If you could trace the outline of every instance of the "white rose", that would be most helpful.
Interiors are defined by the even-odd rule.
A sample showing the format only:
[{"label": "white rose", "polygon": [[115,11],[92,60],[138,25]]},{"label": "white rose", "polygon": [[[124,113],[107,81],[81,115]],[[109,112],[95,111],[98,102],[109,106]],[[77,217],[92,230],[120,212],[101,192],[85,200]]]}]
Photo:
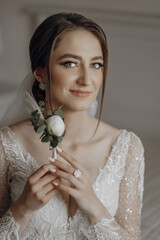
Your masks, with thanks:
[{"label": "white rose", "polygon": [[65,129],[65,125],[63,120],[60,116],[56,115],[53,116],[48,118],[46,121],[48,131],[52,134],[59,137],[60,136],[64,133]]}]

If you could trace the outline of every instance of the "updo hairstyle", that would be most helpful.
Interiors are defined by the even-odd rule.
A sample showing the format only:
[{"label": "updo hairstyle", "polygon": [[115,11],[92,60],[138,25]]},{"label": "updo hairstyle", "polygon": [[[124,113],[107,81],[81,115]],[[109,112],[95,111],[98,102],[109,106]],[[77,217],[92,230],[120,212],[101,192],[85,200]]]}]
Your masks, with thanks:
[{"label": "updo hairstyle", "polygon": [[[31,65],[32,72],[39,68],[46,68],[47,72],[47,75],[49,83],[49,98],[51,110],[52,110],[51,97],[51,89],[50,85],[51,81],[50,78],[51,74],[50,73],[51,69],[50,64],[51,66],[51,56],[53,51],[55,50],[62,38],[65,33],[79,29],[86,30],[90,32],[96,36],[100,43],[102,49],[104,65],[103,72],[103,81],[101,101],[101,105],[98,124],[96,130],[98,128],[101,117],[103,101],[105,89],[108,63],[108,48],[107,43],[106,36],[104,32],[100,26],[91,20],[79,14],[75,13],[59,13],[50,16],[43,21],[38,27],[34,33],[32,37],[30,42],[29,49]],[[39,87],[39,82],[35,79],[32,89],[32,92],[38,104],[39,100],[45,100],[45,91],[42,91]]]}]

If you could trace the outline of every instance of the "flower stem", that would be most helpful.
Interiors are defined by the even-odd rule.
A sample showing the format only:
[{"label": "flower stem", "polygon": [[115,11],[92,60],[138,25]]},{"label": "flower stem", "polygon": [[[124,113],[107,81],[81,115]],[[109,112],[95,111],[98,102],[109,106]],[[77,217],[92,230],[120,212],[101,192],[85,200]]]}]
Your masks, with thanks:
[{"label": "flower stem", "polygon": [[56,147],[54,148],[52,148],[52,157],[55,159],[57,159],[57,156]]}]

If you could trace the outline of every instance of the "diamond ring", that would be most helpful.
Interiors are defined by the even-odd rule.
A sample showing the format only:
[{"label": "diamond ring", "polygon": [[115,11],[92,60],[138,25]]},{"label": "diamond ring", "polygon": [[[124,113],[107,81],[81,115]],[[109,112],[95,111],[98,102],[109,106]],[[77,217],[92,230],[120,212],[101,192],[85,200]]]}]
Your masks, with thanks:
[{"label": "diamond ring", "polygon": [[73,172],[73,175],[77,178],[79,178],[82,174],[80,170],[79,169],[75,169]]}]

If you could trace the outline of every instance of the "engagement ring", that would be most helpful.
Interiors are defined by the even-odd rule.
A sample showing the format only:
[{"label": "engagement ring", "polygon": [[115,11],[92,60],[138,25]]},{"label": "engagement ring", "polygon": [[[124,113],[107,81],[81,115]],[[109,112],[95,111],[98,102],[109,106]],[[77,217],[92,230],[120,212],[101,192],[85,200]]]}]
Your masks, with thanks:
[{"label": "engagement ring", "polygon": [[80,170],[79,169],[75,169],[73,173],[73,175],[77,178],[79,178],[82,174]]}]

